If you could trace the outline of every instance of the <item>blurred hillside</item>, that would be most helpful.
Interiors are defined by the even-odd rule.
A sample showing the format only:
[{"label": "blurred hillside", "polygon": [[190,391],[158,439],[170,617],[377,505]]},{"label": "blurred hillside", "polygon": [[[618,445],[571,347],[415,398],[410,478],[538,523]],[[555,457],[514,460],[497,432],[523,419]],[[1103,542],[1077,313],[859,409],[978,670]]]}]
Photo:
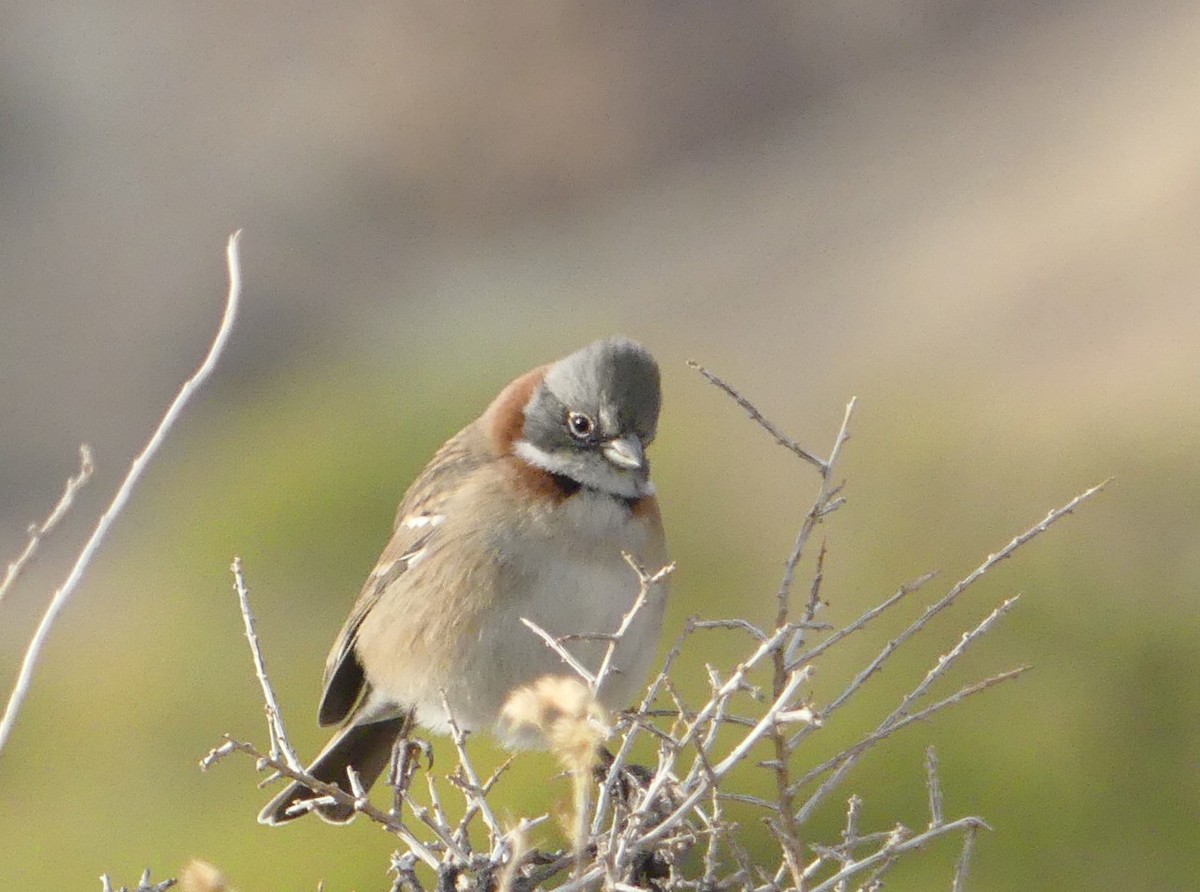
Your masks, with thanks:
[{"label": "blurred hillside", "polygon": [[[388,840],[362,827],[269,832],[252,823],[259,799],[247,764],[200,776],[193,765],[223,731],[261,735],[260,710],[225,572],[233,553],[244,555],[271,664],[298,742],[320,745],[311,717],[324,651],[380,546],[403,488],[435,448],[515,373],[615,330],[645,341],[663,363],[667,404],[654,458],[678,564],[673,622],[695,612],[766,614],[780,565],[817,482],[683,364],[694,357],[742,387],[783,428],[815,451],[826,449],[851,394],[861,402],[846,460],[849,503],[829,524],[831,621],[844,622],[907,579],[940,567],[939,592],[1055,504],[1113,474],[1111,491],[1010,565],[926,644],[928,660],[1006,595],[1024,593],[1015,614],[971,664],[979,673],[1029,661],[1035,673],[886,748],[853,781],[876,825],[921,820],[920,749],[938,742],[950,811],[983,814],[997,830],[979,841],[971,889],[1188,888],[1200,872],[1194,816],[1199,784],[1200,480],[1196,468],[1200,325],[1200,10],[1195,4],[862,2],[834,6],[622,4],[459,6],[384,3],[305,10],[274,2],[214,6],[8,3],[0,47],[0,559],[19,551],[25,525],[50,507],[84,440],[100,462],[95,480],[40,567],[0,610],[0,652],[8,679],[42,601],[213,331],[224,291],[223,239],[244,226],[245,313],[217,379],[179,428],[54,636],[21,726],[0,762],[0,883],[15,888],[90,888],[99,872],[168,874],[192,854],[220,863],[242,888],[383,888]],[[934,853],[893,888],[947,888],[950,853]],[[514,795],[513,813],[546,810],[544,800]],[[881,679],[881,704],[905,682]],[[887,641],[883,628],[849,662]]]}]

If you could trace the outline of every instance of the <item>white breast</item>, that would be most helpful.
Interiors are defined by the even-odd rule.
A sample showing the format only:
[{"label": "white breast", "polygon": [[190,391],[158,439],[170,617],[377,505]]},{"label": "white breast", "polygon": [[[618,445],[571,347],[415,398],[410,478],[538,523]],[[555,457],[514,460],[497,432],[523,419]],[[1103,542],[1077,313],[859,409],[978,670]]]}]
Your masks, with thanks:
[{"label": "white breast", "polygon": [[[584,490],[506,542],[502,581],[491,615],[462,655],[460,684],[448,693],[457,722],[470,729],[494,727],[500,708],[514,689],[547,674],[572,675],[575,671],[520,621],[524,617],[556,636],[571,634],[612,634],[632,606],[639,591],[639,578],[622,556],[622,550],[641,560],[647,547],[645,526],[631,520],[627,508],[611,498]],[[638,695],[655,654],[665,601],[665,590],[653,592],[614,654],[615,669],[600,692],[600,700],[613,709],[625,708]],[[563,645],[593,673],[599,668],[608,642],[572,641]],[[418,704],[418,720],[435,731],[445,729],[444,710],[439,702]]]}]

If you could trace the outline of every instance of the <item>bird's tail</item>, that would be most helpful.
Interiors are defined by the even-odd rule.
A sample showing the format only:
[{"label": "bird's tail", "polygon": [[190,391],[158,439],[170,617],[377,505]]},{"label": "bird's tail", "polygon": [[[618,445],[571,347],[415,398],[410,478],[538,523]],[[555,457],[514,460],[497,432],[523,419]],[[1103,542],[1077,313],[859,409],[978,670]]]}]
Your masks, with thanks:
[{"label": "bird's tail", "polygon": [[[403,715],[378,721],[349,723],[338,731],[306,771],[315,778],[350,791],[347,768],[353,765],[364,790],[369,790],[388,763],[393,746],[398,738],[410,730],[411,715]],[[302,810],[292,811],[293,806],[300,801],[321,795],[302,783],[293,782],[265,806],[258,818],[259,823],[272,826],[284,824],[306,813]],[[335,803],[316,806],[315,810],[326,822],[342,824],[354,819],[355,811],[351,805]]]}]

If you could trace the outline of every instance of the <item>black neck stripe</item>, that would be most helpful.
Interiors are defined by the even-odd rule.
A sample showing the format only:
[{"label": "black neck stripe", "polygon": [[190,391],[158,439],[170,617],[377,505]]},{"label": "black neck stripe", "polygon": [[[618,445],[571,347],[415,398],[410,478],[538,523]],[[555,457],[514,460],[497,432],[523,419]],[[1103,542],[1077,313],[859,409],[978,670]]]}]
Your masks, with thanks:
[{"label": "black neck stripe", "polygon": [[[550,476],[561,495],[565,498],[574,495],[585,488],[581,483],[568,475],[551,473]],[[613,494],[609,494],[611,498],[623,504],[627,509],[632,510],[642,497],[637,496],[625,496]],[[594,487],[585,487],[589,489],[598,492]]]},{"label": "black neck stripe", "polygon": [[550,473],[555,485],[559,491],[564,497],[568,497],[578,492],[583,487],[578,481],[566,475],[554,473]]}]

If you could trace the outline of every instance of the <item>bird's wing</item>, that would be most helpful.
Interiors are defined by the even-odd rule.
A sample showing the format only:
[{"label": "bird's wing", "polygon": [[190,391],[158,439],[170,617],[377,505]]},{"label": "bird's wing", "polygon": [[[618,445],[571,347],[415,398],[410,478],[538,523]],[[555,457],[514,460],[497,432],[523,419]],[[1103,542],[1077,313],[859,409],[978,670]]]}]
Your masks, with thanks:
[{"label": "bird's wing", "polygon": [[355,651],[358,632],[365,618],[429,545],[444,517],[441,509],[465,479],[493,458],[473,424],[446,443],[410,487],[398,510],[394,532],[335,640],[326,662],[318,720],[322,726],[344,721],[361,706],[368,688],[363,668]]}]

